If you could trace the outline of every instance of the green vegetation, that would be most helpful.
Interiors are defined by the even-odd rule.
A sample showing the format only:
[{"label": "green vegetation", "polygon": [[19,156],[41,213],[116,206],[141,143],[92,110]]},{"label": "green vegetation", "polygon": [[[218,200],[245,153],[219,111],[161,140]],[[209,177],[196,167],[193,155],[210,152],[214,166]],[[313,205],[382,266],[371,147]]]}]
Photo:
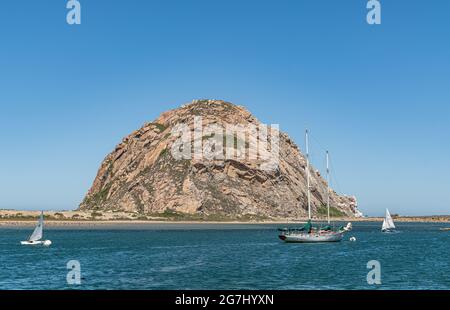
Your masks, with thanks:
[{"label": "green vegetation", "polygon": [[[346,214],[335,207],[330,206],[330,217],[345,217],[346,215]],[[327,206],[323,205],[324,206],[320,206],[317,210],[317,214],[320,216],[327,216]]]},{"label": "green vegetation", "polygon": [[161,158],[167,154],[168,154],[168,150],[169,149],[165,148],[160,152],[159,157]]},{"label": "green vegetation", "polygon": [[143,213],[145,209],[145,207],[140,198],[138,195],[139,194],[133,193],[135,194],[132,194],[133,199],[136,205],[137,209],[140,213]]},{"label": "green vegetation", "polygon": [[208,135],[203,135],[202,137],[202,141],[204,141],[214,137],[214,134],[210,134]]},{"label": "green vegetation", "polygon": [[91,216],[92,218],[101,217],[103,216],[103,213],[96,211],[95,211],[91,213]]},{"label": "green vegetation", "polygon": [[168,221],[206,221],[204,222],[211,221],[217,222],[238,221],[260,221],[267,220],[270,218],[260,215],[250,215],[234,216],[222,214],[208,214],[210,215],[195,213],[197,214],[191,214],[179,212],[172,209],[168,209],[161,213],[153,213],[148,215],[151,217],[164,219]]},{"label": "green vegetation", "polygon": [[[18,221],[33,221],[38,219],[38,216],[30,216],[24,215],[21,213],[18,213],[14,214],[1,216],[2,219]],[[45,218],[47,218],[46,215]]]},{"label": "green vegetation", "polygon": [[151,125],[155,126],[158,130],[160,133],[166,130],[167,128],[168,127],[162,124],[156,123],[151,123]]},{"label": "green vegetation", "polygon": [[154,195],[155,190],[154,189],[151,183],[152,182],[148,182],[143,184],[148,193],[148,194],[153,195]]},{"label": "green vegetation", "polygon": [[[233,147],[234,149],[238,149],[238,144],[243,145],[245,149],[248,149],[250,144],[249,143],[248,141],[243,140],[239,137],[235,135],[223,135],[223,144],[222,144],[224,148],[227,146],[227,141],[233,141]],[[215,134],[208,134],[210,135],[206,135],[202,136],[202,142],[214,138]]]},{"label": "green vegetation", "polygon": [[89,206],[94,207],[98,207],[101,203],[105,201],[108,195],[111,188],[111,184],[109,184],[106,186],[100,191],[88,198],[87,197],[85,203]]},{"label": "green vegetation", "polygon": [[[39,215],[37,212],[36,215],[24,215],[24,214],[19,212],[19,213],[4,215],[0,215],[0,219],[11,221],[37,221],[39,217]],[[44,214],[44,219],[47,220],[65,220],[65,218],[64,214],[58,212],[54,214]]]},{"label": "green vegetation", "polygon": [[110,176],[113,177],[113,162],[111,161],[110,160],[109,165],[106,172],[106,176]]}]

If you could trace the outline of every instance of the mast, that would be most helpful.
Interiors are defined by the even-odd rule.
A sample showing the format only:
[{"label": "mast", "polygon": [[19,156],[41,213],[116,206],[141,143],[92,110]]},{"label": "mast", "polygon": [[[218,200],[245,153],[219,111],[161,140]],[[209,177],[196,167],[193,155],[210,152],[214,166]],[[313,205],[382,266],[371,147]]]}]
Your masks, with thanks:
[{"label": "mast", "polygon": [[42,239],[43,237],[43,211],[41,211],[41,215],[40,215],[38,223],[34,230],[30,236],[28,240],[31,241],[37,241]]},{"label": "mast", "polygon": [[43,238],[43,233],[44,219],[43,210],[41,210],[40,221],[40,223],[42,231],[42,237],[40,238]]},{"label": "mast", "polygon": [[327,182],[327,216],[328,224],[330,224],[330,180],[329,161],[329,153],[330,152],[326,151],[326,164]]},{"label": "mast", "polygon": [[307,169],[307,191],[308,209],[308,219],[311,220],[311,208],[310,189],[310,180],[309,161],[309,146],[308,133],[308,129],[306,129],[305,139],[306,145],[306,151]]}]

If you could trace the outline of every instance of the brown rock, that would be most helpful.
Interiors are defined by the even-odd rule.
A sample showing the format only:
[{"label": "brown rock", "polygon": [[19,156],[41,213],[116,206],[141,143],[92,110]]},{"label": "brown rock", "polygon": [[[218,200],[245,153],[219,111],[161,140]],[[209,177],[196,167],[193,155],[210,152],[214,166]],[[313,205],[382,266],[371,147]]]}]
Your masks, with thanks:
[{"label": "brown rock", "polygon": [[[145,214],[161,213],[169,209],[175,211],[192,214],[196,213],[208,215],[218,214],[236,218],[243,215],[255,215],[273,218],[302,217],[307,215],[305,158],[292,140],[284,133],[280,133],[280,153],[278,170],[263,170],[259,162],[246,159],[200,160],[192,159],[174,160],[170,149],[177,138],[171,135],[171,130],[178,124],[182,123],[190,126],[193,132],[194,116],[202,116],[204,124],[218,124],[224,127],[229,124],[246,126],[250,124],[256,125],[260,122],[244,108],[223,101],[211,100],[199,100],[174,110],[163,113],[158,119],[127,136],[104,160],[90,189],[78,210],[108,210],[134,212]],[[313,212],[326,203],[326,181],[312,168],[311,179]],[[347,216],[353,216],[358,211],[355,197],[340,196],[331,190],[331,203],[341,212]],[[208,144],[204,136],[203,146]]]}]

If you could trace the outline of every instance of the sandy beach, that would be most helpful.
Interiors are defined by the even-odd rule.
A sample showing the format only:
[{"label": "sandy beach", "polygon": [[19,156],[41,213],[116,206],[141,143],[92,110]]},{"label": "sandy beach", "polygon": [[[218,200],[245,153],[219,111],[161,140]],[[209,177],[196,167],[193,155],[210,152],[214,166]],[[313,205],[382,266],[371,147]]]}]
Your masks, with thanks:
[{"label": "sandy beach", "polygon": [[[204,219],[184,219],[183,217],[175,218],[160,216],[143,216],[139,214],[119,212],[98,212],[68,211],[45,211],[46,226],[51,227],[99,227],[122,226],[140,226],[148,224],[210,224],[246,224],[250,225],[255,224],[300,224],[305,222],[307,218],[291,219],[241,219],[243,220],[229,219],[212,220]],[[39,211],[0,210],[0,227],[13,227],[34,226],[41,212]],[[450,216],[446,215],[440,215],[438,216],[399,216],[395,217],[395,222],[418,222],[441,223],[450,223]],[[334,218],[333,221],[346,222],[383,222],[383,217],[365,217],[361,218]],[[321,221],[326,220],[323,218],[317,218],[314,220]]]}]

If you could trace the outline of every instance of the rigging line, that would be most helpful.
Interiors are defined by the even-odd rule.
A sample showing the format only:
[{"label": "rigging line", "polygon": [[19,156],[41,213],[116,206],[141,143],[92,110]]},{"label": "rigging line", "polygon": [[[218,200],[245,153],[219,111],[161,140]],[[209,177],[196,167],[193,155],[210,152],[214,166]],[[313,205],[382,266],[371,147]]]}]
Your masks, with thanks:
[{"label": "rigging line", "polygon": [[[312,138],[313,142],[315,142],[320,149],[322,149],[323,152],[325,152],[329,151],[329,149],[324,147],[318,140],[318,139],[314,137],[316,136],[310,134],[310,135]],[[326,157],[323,157],[322,163],[321,165],[322,169],[324,167],[326,167]]]},{"label": "rigging line", "polygon": [[334,161],[333,163],[331,156],[330,159],[330,169],[332,173],[329,175],[333,177],[333,182],[335,182],[337,186],[337,188],[340,194],[342,194],[343,193],[340,186],[336,173],[335,174]]},{"label": "rigging line", "polygon": [[[326,152],[329,150],[323,146],[315,136],[310,133],[309,132],[309,136],[313,139],[311,140],[316,143],[319,148]],[[322,167],[326,167],[326,158],[324,157],[322,161],[323,166],[321,164],[321,168]],[[319,172],[320,172],[322,177],[325,175],[321,172],[320,171],[320,169],[316,168]],[[322,186],[321,185],[322,190],[326,193],[327,190]],[[331,182],[331,178],[330,179],[330,184]],[[311,159],[310,161],[312,162]],[[329,176],[331,177],[331,175]]]},{"label": "rigging line", "polygon": [[315,136],[310,134],[311,137],[314,142],[317,143],[317,144],[319,147],[320,148],[324,151],[327,151],[327,148],[324,147]]},{"label": "rigging line", "polygon": [[[330,157],[330,163],[329,161],[330,167],[330,187],[332,188],[334,187],[334,183],[336,183],[337,189],[342,195],[342,192],[341,187],[336,174],[334,167],[334,163],[332,160],[331,155]],[[310,133],[310,137],[312,138],[312,141],[316,143],[322,150],[326,152],[328,149],[323,146],[318,140],[315,136]]]},{"label": "rigging line", "polygon": [[[309,166],[310,172],[310,176],[314,176],[314,180],[315,179],[318,177],[317,172],[319,172],[321,178],[323,179],[323,175],[321,171],[317,169],[314,165],[313,166],[310,159],[310,168]],[[326,185],[322,184],[322,182],[318,181],[316,182],[315,182],[318,189],[318,190],[322,191],[322,193],[326,195]]]},{"label": "rigging line", "polygon": [[[317,191],[321,192],[321,196],[324,198],[326,196],[327,192],[327,188],[326,183],[324,185],[322,182],[318,181],[314,182],[314,183],[316,187]],[[314,168],[314,165],[312,165],[311,158],[311,151],[310,153],[310,164],[309,168],[310,172],[311,180],[313,179],[316,180],[317,176],[317,170],[320,174],[320,178],[324,179],[323,178],[323,175],[318,169]]]},{"label": "rigging line", "polygon": [[[338,180],[334,167],[334,165],[330,155],[330,163],[329,161],[330,169],[330,188],[333,189],[334,187],[334,183],[336,183],[337,189],[341,194],[342,192],[341,187]],[[312,141],[316,143],[324,152],[328,151],[328,149],[323,146],[315,136],[310,134],[310,136],[312,139]]]},{"label": "rigging line", "polygon": [[[314,176],[315,180],[317,176],[316,172],[320,172],[319,173],[322,179],[323,177],[323,171],[320,170],[322,169],[315,167],[317,166],[313,164],[316,158],[316,153],[315,153],[313,148],[309,148],[309,164],[310,162],[309,168],[310,172],[310,176]],[[327,194],[327,186],[323,184],[319,181],[320,182],[315,182],[318,191],[321,192],[321,196],[325,197]],[[320,148],[324,150],[325,153],[326,149],[314,138],[315,141],[319,147]],[[308,131],[309,137],[311,137],[311,133],[309,132]],[[326,158],[323,158],[322,165],[324,160],[326,162]],[[321,168],[323,168],[321,164]]]}]

